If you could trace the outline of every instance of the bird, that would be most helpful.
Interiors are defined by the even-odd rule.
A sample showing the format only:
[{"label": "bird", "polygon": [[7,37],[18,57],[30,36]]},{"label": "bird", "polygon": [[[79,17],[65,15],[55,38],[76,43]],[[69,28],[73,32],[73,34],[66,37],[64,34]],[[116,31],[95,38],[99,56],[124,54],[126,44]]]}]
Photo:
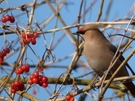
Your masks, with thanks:
[{"label": "bird", "polygon": [[[117,50],[117,49],[103,34],[99,29],[99,25],[95,24],[87,24],[77,30],[76,34],[80,36],[81,36],[84,41],[84,46],[83,53],[90,67],[101,77],[102,77],[109,67],[110,64]],[[122,55],[116,62],[109,72],[107,76],[107,80],[111,76],[120,65],[124,59],[124,58]],[[133,97],[135,97],[135,86],[131,80],[130,81],[122,82],[126,87],[128,91],[129,90]],[[129,76],[127,69],[125,64],[120,71],[119,71],[115,77],[118,77]],[[126,62],[127,66],[130,66],[127,64]]]}]

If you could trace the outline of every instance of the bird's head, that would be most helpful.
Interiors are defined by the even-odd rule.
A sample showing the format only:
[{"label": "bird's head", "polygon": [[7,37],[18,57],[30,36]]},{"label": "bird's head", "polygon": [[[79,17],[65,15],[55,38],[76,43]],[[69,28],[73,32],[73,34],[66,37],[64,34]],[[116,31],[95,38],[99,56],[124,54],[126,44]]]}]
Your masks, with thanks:
[{"label": "bird's head", "polygon": [[77,32],[73,34],[81,36],[84,40],[92,36],[93,36],[94,33],[93,32],[98,30],[98,25],[96,24],[87,24],[83,26],[84,27],[79,28]]},{"label": "bird's head", "polygon": [[98,25],[96,24],[89,24],[85,25],[83,27],[79,28],[77,32],[75,33],[82,34],[82,35],[85,34],[86,31],[93,30],[97,30],[98,29]]}]

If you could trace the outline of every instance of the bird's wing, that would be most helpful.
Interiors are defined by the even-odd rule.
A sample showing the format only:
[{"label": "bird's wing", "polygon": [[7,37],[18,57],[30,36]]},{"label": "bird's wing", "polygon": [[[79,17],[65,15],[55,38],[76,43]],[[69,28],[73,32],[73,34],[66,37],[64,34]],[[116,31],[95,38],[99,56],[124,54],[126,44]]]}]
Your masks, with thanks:
[{"label": "bird's wing", "polygon": [[[113,44],[112,46],[112,42],[111,44],[108,40],[107,45],[113,54],[115,54],[117,49]],[[124,64],[126,65],[133,75],[135,75],[135,73],[129,65],[128,63]],[[125,58],[122,56],[121,55],[120,60],[123,62]],[[117,57],[119,55],[119,51],[116,55]]]}]

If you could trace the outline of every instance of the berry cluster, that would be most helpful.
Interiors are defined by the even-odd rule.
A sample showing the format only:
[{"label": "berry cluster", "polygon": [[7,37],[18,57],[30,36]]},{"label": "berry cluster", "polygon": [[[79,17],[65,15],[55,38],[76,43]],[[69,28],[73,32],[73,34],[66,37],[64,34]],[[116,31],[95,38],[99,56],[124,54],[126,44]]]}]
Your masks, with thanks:
[{"label": "berry cluster", "polygon": [[23,65],[18,68],[16,68],[15,73],[18,74],[23,74],[25,72],[29,72],[30,68],[31,67],[27,64]]},{"label": "berry cluster", "polygon": [[46,88],[48,85],[48,78],[46,76],[40,75],[39,76],[39,72],[37,71],[35,72],[31,75],[29,80],[28,83],[28,84],[32,85],[33,84],[38,84],[43,87]]},{"label": "berry cluster", "polygon": [[30,34],[22,33],[22,38],[20,42],[20,43],[25,45],[30,43],[31,42],[34,46],[36,43],[36,38],[40,37],[39,36],[39,33],[35,32],[32,34]]},{"label": "berry cluster", "polygon": [[23,83],[19,81],[16,81],[12,83],[11,86],[11,93],[16,93],[17,91],[21,91],[25,90],[25,87]]},{"label": "berry cluster", "polygon": [[15,20],[14,16],[6,15],[7,16],[3,16],[1,20],[4,24],[5,23],[8,21],[10,21],[12,23],[16,22],[15,21]]},{"label": "berry cluster", "polygon": [[66,97],[66,101],[74,101],[74,96],[68,95]]},{"label": "berry cluster", "polygon": [[4,61],[4,57],[10,52],[10,49],[8,48],[4,49],[0,52],[0,64]]}]

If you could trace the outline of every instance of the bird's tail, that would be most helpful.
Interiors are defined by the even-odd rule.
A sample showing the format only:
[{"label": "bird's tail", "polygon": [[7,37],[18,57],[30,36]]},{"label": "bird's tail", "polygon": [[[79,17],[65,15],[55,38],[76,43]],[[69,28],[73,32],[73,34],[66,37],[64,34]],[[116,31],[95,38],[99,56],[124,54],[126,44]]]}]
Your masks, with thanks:
[{"label": "bird's tail", "polygon": [[127,83],[123,83],[130,92],[134,98],[135,96],[135,85],[131,82],[125,82]]}]

